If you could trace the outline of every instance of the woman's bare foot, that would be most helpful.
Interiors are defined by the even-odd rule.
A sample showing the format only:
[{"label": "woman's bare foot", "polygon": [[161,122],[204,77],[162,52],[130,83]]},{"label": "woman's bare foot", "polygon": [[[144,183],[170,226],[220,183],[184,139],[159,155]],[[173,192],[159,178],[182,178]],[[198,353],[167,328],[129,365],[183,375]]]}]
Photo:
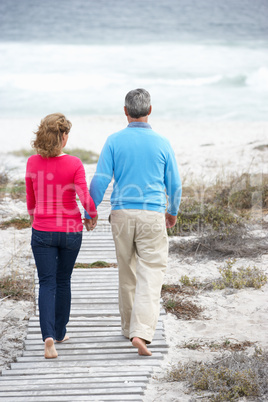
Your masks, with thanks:
[{"label": "woman's bare foot", "polygon": [[138,348],[138,351],[139,355],[149,356],[153,355],[152,354],[147,348],[145,340],[142,339],[138,337],[134,337],[132,340],[132,345],[137,348]]},{"label": "woman's bare foot", "polygon": [[55,347],[53,338],[46,338],[45,341],[45,350],[44,354],[45,358],[49,359],[52,358],[57,358],[58,354]]},{"label": "woman's bare foot", "polygon": [[69,340],[69,336],[67,335],[65,335],[63,339],[64,340],[58,341],[56,339],[56,343],[61,343],[65,341]]}]

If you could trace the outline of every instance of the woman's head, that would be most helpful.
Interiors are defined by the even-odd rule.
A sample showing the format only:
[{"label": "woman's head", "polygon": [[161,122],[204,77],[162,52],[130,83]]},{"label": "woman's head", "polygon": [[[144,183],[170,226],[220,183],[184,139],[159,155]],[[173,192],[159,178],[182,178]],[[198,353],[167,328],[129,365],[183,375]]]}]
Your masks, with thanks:
[{"label": "woman's head", "polygon": [[45,158],[54,157],[60,154],[63,147],[63,143],[64,135],[68,135],[72,125],[70,121],[66,119],[64,115],[60,113],[56,113],[48,115],[43,119],[42,119],[37,131],[35,132],[36,138],[32,143],[33,148],[35,148],[38,154]]}]

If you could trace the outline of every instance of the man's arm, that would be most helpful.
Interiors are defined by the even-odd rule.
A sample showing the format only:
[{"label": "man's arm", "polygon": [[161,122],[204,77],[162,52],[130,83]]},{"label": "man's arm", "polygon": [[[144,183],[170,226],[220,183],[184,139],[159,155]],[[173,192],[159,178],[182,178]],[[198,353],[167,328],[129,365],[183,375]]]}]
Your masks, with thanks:
[{"label": "man's arm", "polygon": [[169,151],[167,157],[165,169],[165,175],[164,179],[168,198],[168,207],[166,215],[166,227],[172,227],[176,224],[177,216],[181,199],[182,189],[181,181],[173,149],[169,145]]},{"label": "man's arm", "polygon": [[[113,152],[110,143],[109,138],[105,144],[103,148],[98,162],[96,171],[92,180],[90,184],[90,194],[95,204],[96,208],[102,201],[106,190],[113,177],[114,164],[113,159]],[[89,219],[91,218],[85,210],[85,218]]]}]

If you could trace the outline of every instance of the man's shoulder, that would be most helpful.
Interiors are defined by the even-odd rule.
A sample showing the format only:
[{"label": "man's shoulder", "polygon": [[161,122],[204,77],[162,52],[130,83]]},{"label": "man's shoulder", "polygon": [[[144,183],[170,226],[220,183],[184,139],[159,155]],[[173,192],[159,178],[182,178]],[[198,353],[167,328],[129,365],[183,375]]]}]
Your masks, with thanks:
[{"label": "man's shoulder", "polygon": [[151,130],[151,132],[154,137],[155,141],[158,141],[161,145],[162,146],[169,148],[171,147],[171,145],[169,139],[163,135],[153,130]]},{"label": "man's shoulder", "polygon": [[128,127],[126,127],[122,129],[109,135],[108,138],[109,139],[114,139],[124,134],[128,131]]}]

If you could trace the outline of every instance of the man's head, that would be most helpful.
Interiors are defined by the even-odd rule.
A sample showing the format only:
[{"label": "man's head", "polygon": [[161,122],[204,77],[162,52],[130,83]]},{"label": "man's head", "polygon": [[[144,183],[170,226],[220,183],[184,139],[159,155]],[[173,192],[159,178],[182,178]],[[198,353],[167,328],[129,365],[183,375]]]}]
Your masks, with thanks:
[{"label": "man's head", "polygon": [[125,98],[125,113],[127,110],[127,114],[133,119],[139,119],[148,115],[151,113],[151,101],[150,94],[144,89],[139,89],[141,88],[133,90],[129,92],[128,92]]}]

